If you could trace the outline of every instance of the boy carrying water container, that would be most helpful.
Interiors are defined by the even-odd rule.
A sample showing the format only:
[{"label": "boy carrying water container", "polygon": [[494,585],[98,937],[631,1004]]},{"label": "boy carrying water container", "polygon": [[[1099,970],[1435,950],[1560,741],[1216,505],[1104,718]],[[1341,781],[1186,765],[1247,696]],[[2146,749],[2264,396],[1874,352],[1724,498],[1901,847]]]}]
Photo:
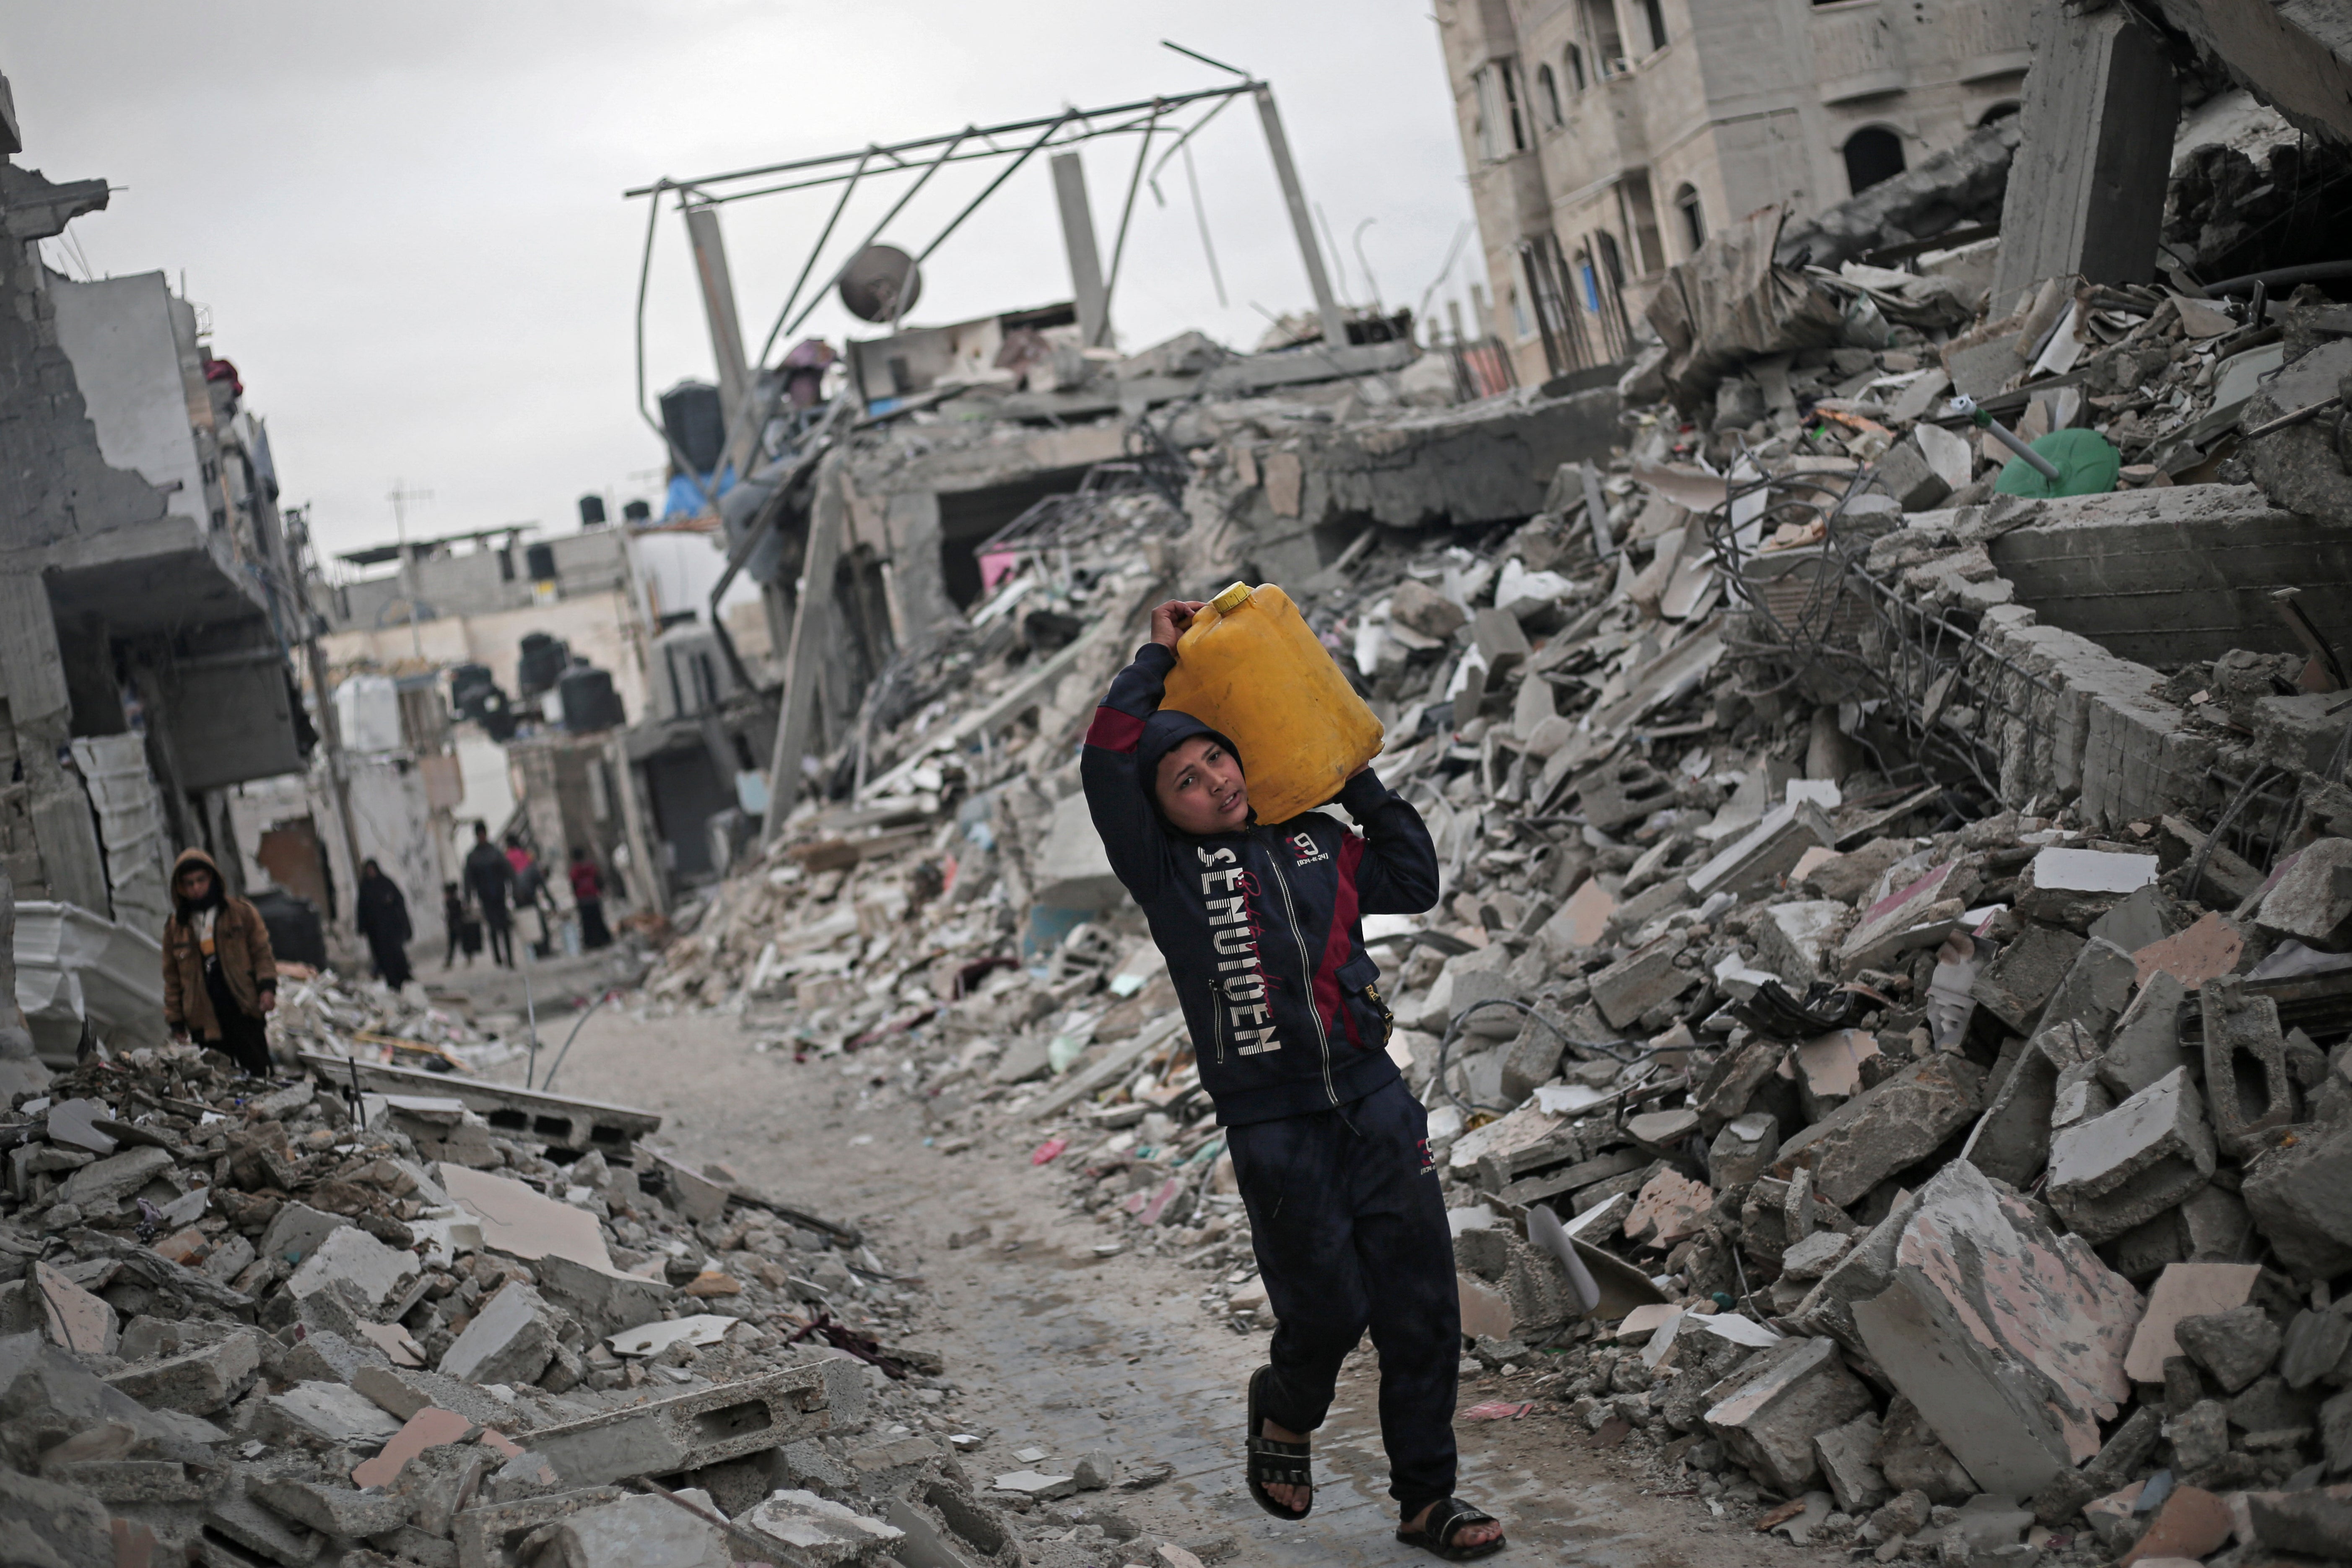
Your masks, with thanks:
[{"label": "boy carrying water container", "polygon": [[1453,1423],[1460,1349],[1458,1293],[1449,1233],[1424,1115],[1385,1048],[1392,1024],[1360,931],[1362,914],[1422,912],[1436,902],[1440,879],[1433,845],[1416,810],[1360,766],[1336,796],[1360,833],[1318,811],[1262,827],[1251,813],[1244,756],[1205,721],[1160,706],[1181,639],[1203,604],[1171,600],[1153,612],[1150,640],[1113,682],[1087,734],[1081,771],[1091,814],[1117,875],[1145,913],[1181,999],[1204,1087],[1224,1128],[1276,1327],[1269,1359],[1248,1386],[1247,1480],[1251,1495],[1276,1518],[1304,1519],[1312,1504],[1308,1436],[1324,1421],[1342,1362],[1369,1327],[1381,1362],[1380,1415],[1403,1541],[1460,1562],[1502,1550],[1502,1525],[1451,1495],[1457,1473]]}]

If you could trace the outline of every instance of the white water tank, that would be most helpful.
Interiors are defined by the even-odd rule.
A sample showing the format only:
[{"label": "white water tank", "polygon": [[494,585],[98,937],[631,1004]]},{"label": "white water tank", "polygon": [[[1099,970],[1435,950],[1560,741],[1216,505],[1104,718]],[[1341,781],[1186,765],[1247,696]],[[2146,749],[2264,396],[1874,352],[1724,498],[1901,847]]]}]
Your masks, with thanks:
[{"label": "white water tank", "polygon": [[354,753],[375,753],[400,751],[404,744],[397,686],[391,677],[364,673],[348,678],[335,689],[334,698],[343,746]]}]

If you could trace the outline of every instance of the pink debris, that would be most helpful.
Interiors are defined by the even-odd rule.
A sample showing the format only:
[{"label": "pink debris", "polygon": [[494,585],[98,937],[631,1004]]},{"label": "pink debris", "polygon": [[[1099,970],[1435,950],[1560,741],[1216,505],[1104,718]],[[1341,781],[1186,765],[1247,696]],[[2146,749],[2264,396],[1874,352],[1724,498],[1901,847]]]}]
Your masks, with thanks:
[{"label": "pink debris", "polygon": [[1056,1137],[1044,1142],[1034,1151],[1030,1158],[1033,1166],[1044,1165],[1055,1158],[1066,1150],[1068,1143],[1066,1139]]}]

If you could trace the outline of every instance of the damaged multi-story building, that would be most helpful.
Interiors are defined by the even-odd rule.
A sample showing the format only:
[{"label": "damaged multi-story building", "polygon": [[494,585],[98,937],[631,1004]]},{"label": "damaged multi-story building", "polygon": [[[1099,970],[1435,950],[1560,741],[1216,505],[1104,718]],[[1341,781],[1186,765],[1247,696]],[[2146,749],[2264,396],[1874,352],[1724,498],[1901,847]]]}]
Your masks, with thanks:
[{"label": "damaged multi-story building", "polygon": [[1491,288],[1489,329],[1507,347],[1521,382],[1625,359],[1648,300],[1669,267],[1694,255],[1712,233],[1769,202],[1809,216],[1893,178],[2017,111],[2030,53],[2028,0],[1973,0],[1906,9],[1878,0],[1443,0],[1435,10]]},{"label": "damaged multi-story building", "polygon": [[21,993],[39,992],[41,955],[73,946],[107,954],[79,991],[61,983],[54,1015],[35,1008],[34,1029],[45,1047],[71,1047],[86,994],[94,1015],[109,987],[145,994],[145,1029],[160,1029],[159,931],[167,908],[165,866],[181,847],[209,847],[236,883],[241,860],[228,843],[228,792],[242,782],[301,770],[316,739],[285,650],[308,632],[265,429],[244,405],[236,368],[206,345],[195,306],[173,292],[160,272],[76,281],[46,267],[39,245],[110,199],[103,178],[56,182],[15,162],[23,145],[4,85],[0,87],[0,211],[7,231],[0,250],[0,858],[16,894]]}]

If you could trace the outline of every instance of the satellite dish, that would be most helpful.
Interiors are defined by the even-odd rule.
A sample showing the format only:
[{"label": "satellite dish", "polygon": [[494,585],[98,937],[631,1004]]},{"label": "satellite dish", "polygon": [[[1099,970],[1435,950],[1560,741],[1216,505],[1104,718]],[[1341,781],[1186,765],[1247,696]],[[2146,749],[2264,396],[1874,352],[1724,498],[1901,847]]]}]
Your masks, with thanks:
[{"label": "satellite dish", "polygon": [[894,246],[877,244],[859,251],[842,274],[837,289],[844,307],[864,321],[881,322],[901,320],[920,299],[921,275],[914,259]]}]

